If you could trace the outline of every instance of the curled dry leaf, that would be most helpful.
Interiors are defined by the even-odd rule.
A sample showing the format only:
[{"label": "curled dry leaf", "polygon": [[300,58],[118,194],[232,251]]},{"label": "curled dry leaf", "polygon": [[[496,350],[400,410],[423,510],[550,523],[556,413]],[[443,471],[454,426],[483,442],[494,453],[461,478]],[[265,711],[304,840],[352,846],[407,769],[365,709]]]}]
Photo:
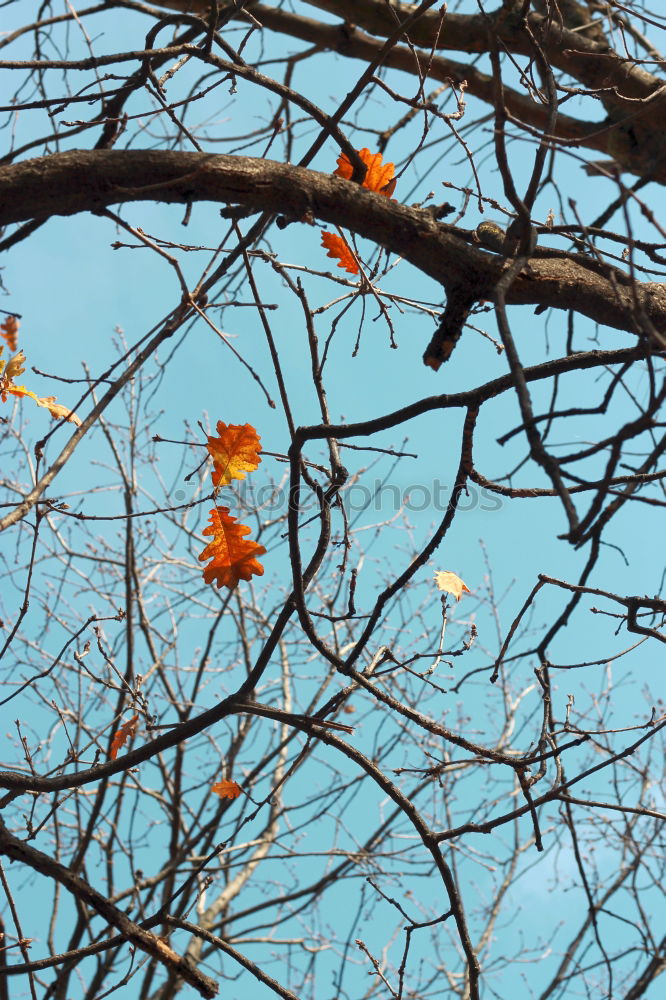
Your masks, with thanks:
[{"label": "curled dry leaf", "polygon": [[435,580],[438,590],[452,594],[459,601],[463,593],[472,593],[462,579],[452,572],[448,571],[437,571],[435,574]]},{"label": "curled dry leaf", "polygon": [[[372,154],[367,147],[357,151],[359,156],[368,169],[364,178],[362,186],[376,193],[391,197],[394,191],[397,180],[394,176],[394,164],[389,162],[384,165],[381,153]],[[347,155],[343,153],[337,160],[338,166],[333,174],[346,179],[351,179],[353,172],[353,167]]]},{"label": "curled dry leaf", "polygon": [[[25,370],[24,364],[26,359],[23,351],[19,351],[6,362],[0,359],[0,399],[5,403],[9,394],[19,398],[30,397],[40,406],[46,408],[54,419],[65,419],[80,426],[81,419],[66,406],[56,402],[56,397],[38,397],[35,393],[23,386],[16,385],[13,380],[17,376],[21,375]],[[0,348],[1,355],[4,349],[3,344]]]},{"label": "curled dry leaf", "polygon": [[359,268],[346,241],[341,236],[326,231],[322,231],[321,236],[322,245],[327,249],[327,257],[339,260],[338,267],[344,268],[348,272],[354,274],[358,274]]},{"label": "curled dry leaf", "polygon": [[228,485],[233,479],[244,480],[246,472],[255,470],[261,462],[259,454],[261,450],[260,438],[252,424],[236,425],[228,425],[218,420],[217,427],[218,437],[208,437],[207,449],[215,462],[212,476],[213,483],[216,487]]},{"label": "curled dry leaf", "polygon": [[139,717],[136,713],[124,724],[120,727],[114,735],[111,744],[109,755],[110,759],[115,760],[120,750],[125,744],[129,740],[135,735]]},{"label": "curled dry leaf", "polygon": [[12,379],[24,373],[25,369],[25,364],[26,358],[22,350],[20,350],[7,361],[4,371],[4,375],[6,379]]},{"label": "curled dry leaf", "polygon": [[0,336],[6,343],[10,351],[16,351],[18,344],[18,336],[19,322],[16,317],[10,315],[0,326]]},{"label": "curled dry leaf", "polygon": [[22,397],[27,396],[31,398],[40,406],[46,408],[54,419],[64,419],[78,426],[82,423],[81,419],[72,411],[66,405],[57,403],[55,396],[45,397],[39,397],[33,392],[22,386],[11,385],[6,387],[4,391],[17,397]]},{"label": "curled dry leaf", "polygon": [[232,590],[241,579],[248,581],[254,575],[263,575],[264,569],[256,557],[266,553],[265,547],[243,537],[251,532],[249,527],[236,523],[236,519],[229,514],[229,508],[216,506],[210,513],[210,524],[204,529],[203,534],[213,536],[199,558],[201,562],[211,559],[211,563],[204,569],[203,575],[206,583],[211,584],[215,582],[218,589],[225,586]]},{"label": "curled dry leaf", "polygon": [[37,404],[46,408],[54,419],[64,419],[75,424],[75,425],[80,426],[82,422],[80,418],[65,405],[56,402],[56,397],[52,397],[36,398]]},{"label": "curled dry leaf", "polygon": [[227,799],[234,800],[240,796],[241,792],[241,787],[234,781],[225,779],[216,783],[211,786],[211,791],[223,799]]}]

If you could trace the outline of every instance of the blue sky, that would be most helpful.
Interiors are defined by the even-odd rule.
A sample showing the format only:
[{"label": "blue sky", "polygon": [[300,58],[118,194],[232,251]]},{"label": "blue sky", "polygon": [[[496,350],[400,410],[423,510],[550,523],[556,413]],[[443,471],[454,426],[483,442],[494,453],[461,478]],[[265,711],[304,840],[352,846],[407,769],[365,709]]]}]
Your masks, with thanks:
[{"label": "blue sky", "polygon": [[[119,339],[133,345],[177,304],[181,293],[170,265],[146,249],[112,248],[132,241],[108,219],[86,215],[52,220],[8,255],[1,275],[7,294],[0,306],[21,313],[21,342],[28,359],[25,385],[74,406],[77,387],[57,380],[101,373],[117,356]],[[450,641],[458,641],[473,620],[480,630],[476,666],[497,653],[496,623],[489,605],[489,566],[504,631],[541,573],[575,581],[587,556],[556,540],[566,524],[555,501],[515,501],[484,505],[482,496],[459,516],[435,560],[416,580],[410,606],[427,608],[401,627],[403,645],[418,648],[423,622],[439,628],[439,597],[431,581],[435,568],[458,572],[474,593],[454,609]],[[387,326],[368,299],[359,350],[353,354],[362,312],[358,300],[337,327],[327,363],[328,402],[333,420],[352,423],[390,411],[426,395],[468,388],[506,372],[506,362],[487,338],[467,329],[451,361],[436,374],[422,364],[422,354],[434,328],[427,316],[393,310],[398,349],[391,349]],[[397,487],[407,510],[380,530],[375,525],[395,513],[390,507],[360,512],[352,557],[359,567],[358,599],[368,605],[380,584],[398,575],[424,544],[441,513],[420,503],[418,487],[432,495],[434,481],[450,489],[459,457],[461,414],[446,411],[429,414],[371,440],[373,445],[416,453],[395,465],[385,456],[359,480],[372,494],[378,480]],[[200,321],[162,347],[148,373],[153,378],[148,435],[202,441],[196,421],[254,424],[266,451],[285,453],[289,442],[284,414],[268,406],[263,391],[210,328]],[[662,531],[657,510],[643,505],[638,521],[631,505],[616,518],[607,540],[617,547],[604,552],[595,585],[624,593],[656,593],[662,583],[663,555],[655,552]],[[580,893],[569,889],[573,854],[548,845],[543,867],[531,867],[531,853],[515,890],[515,924],[499,929],[506,955],[521,949],[524,933],[549,934],[548,898],[556,899],[563,924],[581,911]],[[263,301],[279,307],[269,312],[297,425],[319,421],[301,312],[267,262],[255,259],[253,265]],[[323,343],[340,308],[328,304],[351,289],[302,270],[337,271],[320,246],[320,226],[291,225],[282,231],[272,227],[267,248],[302,278],[316,314],[317,334]],[[147,203],[128,204],[120,213],[127,223],[173,243],[215,249],[227,230],[217,205],[194,204],[187,227],[182,226],[183,208]],[[119,491],[94,492],[99,483],[112,483],[111,451],[100,435],[90,435],[53,487],[50,495],[78,494],[69,503],[88,513],[118,513]],[[267,123],[275,102],[241,81],[233,101],[224,85],[193,111],[214,151],[231,152],[235,144],[211,142]],[[521,421],[515,400],[504,396],[483,409],[477,433],[477,466],[490,480],[521,460],[526,445],[517,437],[502,448],[495,439]],[[417,202],[433,191],[435,201],[462,202],[443,182],[465,187],[472,179],[458,147],[442,160],[436,145],[421,158],[430,168],[422,182],[407,165],[394,196]],[[275,400],[277,387],[256,310],[246,307],[211,309],[211,318],[257,371]],[[550,654],[556,664],[602,657],[630,644],[625,632],[619,641],[601,615],[579,612],[575,627],[560,635]],[[511,310],[511,320],[524,366],[565,351],[566,313],[536,316],[529,308]],[[654,655],[640,648],[619,664],[617,725],[635,725],[649,714]],[[195,490],[183,477],[200,462],[200,451],[163,443],[159,452],[159,483],[150,469],[140,485],[161,501],[188,502]],[[359,67],[329,55],[326,74],[300,64],[292,82],[327,111],[334,108]],[[558,164],[560,186],[590,221],[615,194],[609,181],[586,182],[577,159],[563,154]],[[306,837],[358,842],[387,807],[379,790],[348,806],[359,827],[340,833],[336,818],[326,817]],[[484,676],[436,708],[448,719],[468,715],[471,730],[487,723],[493,705]],[[378,283],[393,292],[439,306],[443,291],[403,262]],[[583,418],[552,444],[563,449],[606,433],[607,420],[628,420],[637,412],[627,391],[608,417]],[[289,583],[286,545],[275,540],[264,559],[266,577],[254,583],[268,607]],[[124,47],[131,23],[139,45],[146,22],[137,16],[117,12],[102,23],[94,43],[98,52]],[[606,684],[603,664],[582,679],[570,672],[558,675],[559,714],[570,692],[592,704]],[[563,409],[604,390],[606,382],[584,373],[563,379],[559,403]],[[577,320],[576,349],[629,344],[627,335]],[[13,411],[31,445],[49,429],[49,417],[25,400]],[[379,949],[397,921],[387,905],[385,916],[368,927],[359,902],[359,922],[369,947]],[[470,898],[491,892],[492,880],[482,864],[461,862]],[[359,711],[354,744],[370,755],[378,738],[367,703]],[[385,158],[401,165],[418,140],[420,121],[390,142]],[[545,591],[534,613],[532,641],[563,601],[561,592]],[[188,280],[195,281],[212,256],[208,249],[176,253]],[[38,113],[17,120],[15,145],[45,132],[45,115]],[[518,141],[509,147],[517,179],[524,182],[531,165],[530,147]],[[292,786],[306,800],[316,782],[326,785],[326,750],[318,767]],[[189,663],[198,644],[196,610],[190,627],[181,627],[179,656]],[[253,488],[280,477],[285,467],[267,456],[252,477]],[[320,918],[325,930],[349,904],[344,882]],[[499,995],[508,995],[535,971],[517,966],[503,972]],[[133,145],[157,145],[161,125],[146,114]],[[491,164],[479,154],[484,193],[504,200]],[[462,784],[462,801],[451,806],[468,816],[471,796],[483,793],[481,777]],[[417,742],[394,750],[393,767],[418,766]],[[313,164],[314,169],[332,172],[339,151],[329,141]],[[374,462],[371,453],[345,451],[345,460],[352,475]],[[177,541],[173,551],[196,573],[196,544]],[[306,121],[296,130],[295,160],[317,133]],[[174,79],[169,97],[185,94],[195,74],[187,68]],[[545,188],[534,213],[542,220],[557,203],[552,190]],[[394,108],[377,105],[373,123],[379,129],[395,121]],[[515,475],[517,485],[545,485],[532,465]],[[193,507],[188,528],[200,537],[208,507]],[[337,995],[358,996],[368,970],[358,964],[355,981]],[[340,957],[334,950],[319,960],[333,983]],[[472,319],[492,337],[499,336],[490,312]],[[70,428],[63,426],[48,445],[51,458],[67,440]],[[305,703],[319,680],[314,663],[299,698]],[[346,124],[356,146],[373,145],[373,137]],[[23,631],[37,635],[43,620],[37,609],[27,619]],[[511,680],[517,691],[531,683],[532,664]],[[547,406],[549,389],[534,386],[535,410]],[[482,219],[472,202],[461,225],[472,228]],[[432,892],[424,875],[417,880],[424,909]],[[475,136],[475,150],[490,141],[490,122]],[[524,718],[535,709],[537,689],[525,694]],[[86,133],[63,142],[61,149],[88,145]],[[639,375],[628,387],[642,400],[647,387]],[[149,109],[144,93],[130,104],[132,114]],[[14,702],[5,708],[5,730],[10,730],[17,710]],[[226,995],[240,997],[249,986],[243,977]],[[478,836],[462,845],[483,853],[485,841]],[[61,637],[61,623],[50,623],[53,650]],[[487,110],[470,98],[469,120]],[[439,679],[444,686],[456,680],[458,665]],[[405,77],[389,72],[388,83],[404,88]],[[373,258],[372,245],[358,241],[367,261]],[[156,826],[149,849],[155,851],[162,838]],[[288,961],[282,952],[276,959],[276,977]],[[122,408],[114,405],[109,417],[123,422]],[[314,446],[307,456],[317,462],[325,453]],[[268,676],[266,694],[275,692],[276,676]],[[21,18],[21,4],[2,13]],[[76,104],[75,113],[85,119],[90,109]],[[21,592],[17,576],[11,580],[13,596]],[[154,375],[169,356],[170,363],[158,379]],[[259,155],[263,142],[245,153]],[[632,208],[638,233],[643,224]],[[38,731],[40,714],[29,720]],[[105,629],[113,643],[113,622]]]}]

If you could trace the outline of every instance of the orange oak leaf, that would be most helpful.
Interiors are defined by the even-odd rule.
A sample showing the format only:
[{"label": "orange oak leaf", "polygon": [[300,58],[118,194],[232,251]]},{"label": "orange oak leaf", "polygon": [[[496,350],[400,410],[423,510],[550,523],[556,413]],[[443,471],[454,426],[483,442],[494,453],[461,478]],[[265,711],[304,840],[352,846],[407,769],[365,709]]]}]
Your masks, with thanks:
[{"label": "orange oak leaf", "polygon": [[[362,186],[370,190],[388,197],[392,196],[397,180],[394,176],[394,163],[382,163],[383,158],[381,153],[372,154],[367,147],[357,151],[363,163],[368,167]],[[337,159],[338,166],[333,174],[346,179],[351,179],[353,172],[353,167],[347,155],[343,153]]]},{"label": "orange oak leaf", "polygon": [[129,740],[133,737],[136,731],[139,715],[135,714],[117,730],[113,737],[109,753],[110,759],[115,760],[119,751],[125,744]]},{"label": "orange oak leaf", "polygon": [[228,485],[233,479],[244,480],[246,471],[254,471],[262,461],[258,454],[261,450],[260,438],[252,424],[236,425],[228,425],[218,420],[217,427],[218,437],[208,437],[207,449],[215,462],[212,476],[213,483],[216,487]]},{"label": "orange oak leaf", "polygon": [[211,584],[215,582],[218,589],[225,586],[232,590],[241,579],[249,581],[253,575],[263,575],[264,569],[256,557],[266,553],[266,548],[242,536],[248,535],[251,529],[244,525],[236,523],[236,519],[229,514],[229,508],[216,506],[210,513],[210,523],[202,533],[213,537],[199,557],[200,561],[213,560],[203,571],[204,582]]},{"label": "orange oak leaf", "polygon": [[327,256],[339,260],[338,267],[344,268],[348,273],[357,274],[359,269],[357,264],[346,241],[340,236],[326,231],[322,231],[321,236],[322,245],[327,249]]},{"label": "orange oak leaf", "polygon": [[462,579],[452,572],[448,571],[439,571],[435,573],[435,580],[438,590],[452,594],[458,602],[464,592],[471,593],[471,592]]},{"label": "orange oak leaf", "polygon": [[16,351],[18,344],[18,336],[19,320],[14,316],[10,315],[0,326],[0,335],[5,341],[10,351]]},{"label": "orange oak leaf", "polygon": [[227,799],[234,800],[241,795],[241,788],[235,781],[226,779],[211,785],[211,791],[223,799]]}]

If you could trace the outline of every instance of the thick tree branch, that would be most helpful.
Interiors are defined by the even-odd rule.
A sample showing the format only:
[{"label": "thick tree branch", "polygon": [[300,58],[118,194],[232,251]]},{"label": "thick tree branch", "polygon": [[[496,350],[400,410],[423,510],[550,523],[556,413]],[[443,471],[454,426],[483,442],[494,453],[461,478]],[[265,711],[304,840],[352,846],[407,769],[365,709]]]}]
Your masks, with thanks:
[{"label": "thick tree branch", "polygon": [[[0,169],[0,225],[103,209],[111,205],[140,201],[187,203],[203,201],[242,205],[250,210],[280,212],[297,221],[307,214],[349,229],[398,254],[448,289],[465,284],[474,299],[488,297],[507,266],[503,257],[483,251],[465,241],[469,235],[435,221],[428,213],[399,204],[333,176],[267,160],[186,152],[147,150],[99,150],[69,152],[10,165]],[[617,329],[643,333],[642,313],[652,328],[666,328],[666,285],[655,283],[633,284],[626,273],[583,256],[538,249],[529,266],[518,275],[506,293],[507,304],[531,304],[546,308],[573,309],[597,322]]]},{"label": "thick tree branch", "polygon": [[[252,6],[252,15],[261,23],[263,28],[325,48],[347,58],[371,62],[376,60],[382,48],[382,43],[352,24],[336,25],[305,17],[257,3]],[[458,84],[463,80],[467,83],[466,92],[488,103],[493,101],[493,84],[492,77],[469,64],[420,51],[419,56],[428,68],[428,80]],[[558,114],[557,137],[561,140],[606,153],[608,133],[600,128],[599,123],[581,120],[565,114]],[[504,96],[507,111],[517,119],[537,129],[542,129],[547,121],[548,107],[507,86]],[[399,70],[413,75],[415,70],[415,52],[405,45],[397,45],[382,57],[382,64],[386,67]],[[161,0],[161,5],[178,10],[185,10],[186,0]],[[207,0],[199,0],[197,10],[203,14]]]},{"label": "thick tree branch", "polygon": [[[437,48],[476,54],[489,51],[489,33],[495,36],[502,49],[516,55],[534,57],[534,38],[538,42],[549,65],[579,83],[599,100],[609,116],[596,138],[605,142],[606,150],[624,168],[640,176],[666,183],[666,135],[661,125],[666,108],[666,82],[628,60],[625,54],[613,51],[604,41],[598,41],[582,32],[564,27],[556,17],[532,13],[523,19],[521,12],[525,5],[503,3],[489,14],[461,15],[447,14],[444,29],[440,31],[438,12],[428,12],[410,32],[411,43],[427,50],[434,44]],[[395,19],[409,10],[409,4],[397,3],[386,4],[383,0],[307,0],[308,4],[332,13],[381,37],[394,29]]]},{"label": "thick tree branch", "polygon": [[[604,150],[626,169],[640,176],[666,183],[666,134],[661,126],[666,109],[666,82],[628,60],[625,54],[616,52],[603,40],[598,40],[599,32],[591,34],[567,28],[554,17],[531,12],[526,18],[521,17],[522,4],[499,4],[495,11],[470,15],[447,13],[442,31],[439,10],[428,11],[410,28],[409,37],[411,44],[427,51],[434,45],[438,49],[477,55],[489,51],[489,32],[494,35],[503,50],[519,56],[534,57],[534,38],[538,41],[548,62],[552,67],[590,91],[606,110],[609,118],[587,134],[585,145]],[[373,35],[384,37],[395,32],[396,24],[412,13],[413,5],[382,0],[306,0],[309,4],[344,20],[344,27],[325,30],[342,32],[348,37],[350,46],[360,46],[353,54],[360,58],[367,58],[362,49],[365,38],[355,39],[358,26]],[[293,19],[290,26],[285,16],[262,4],[254,4],[251,9],[254,17],[268,28],[306,38],[307,27]],[[161,5],[172,9],[205,13],[210,9],[208,0],[161,0]],[[528,123],[538,127],[546,106],[530,99],[536,112],[530,117],[507,101],[507,109]],[[492,102],[492,94],[483,87],[482,74],[476,80],[479,98]],[[564,122],[562,136],[577,139],[572,119]],[[330,46],[344,52],[344,44]],[[581,123],[583,133],[589,123]],[[320,44],[331,44],[320,38]]]},{"label": "thick tree branch", "polygon": [[651,957],[635,982],[625,995],[623,1000],[637,1000],[644,995],[647,989],[655,979],[659,977],[666,969],[666,936],[663,936],[659,945],[656,953]]},{"label": "thick tree branch", "polygon": [[[556,18],[530,13],[525,22],[540,41],[550,64],[592,88],[605,88],[601,98],[607,106],[621,108],[623,99],[649,97],[663,86],[663,82],[602,44],[591,40],[583,34],[561,26]],[[455,50],[475,54],[488,51],[488,32],[491,27],[502,45],[509,51],[520,55],[533,56],[533,48],[521,17],[522,3],[503,4],[498,1],[497,9],[488,14],[480,13],[471,15],[446,13],[445,30],[438,34],[439,10],[424,15],[410,32],[410,40],[415,45],[428,50],[435,41],[438,49]],[[404,18],[411,10],[411,4],[396,2],[388,4],[381,0],[305,0],[309,5],[326,11],[381,37],[395,29],[396,19]],[[176,6],[181,0],[172,0],[171,6]]]}]

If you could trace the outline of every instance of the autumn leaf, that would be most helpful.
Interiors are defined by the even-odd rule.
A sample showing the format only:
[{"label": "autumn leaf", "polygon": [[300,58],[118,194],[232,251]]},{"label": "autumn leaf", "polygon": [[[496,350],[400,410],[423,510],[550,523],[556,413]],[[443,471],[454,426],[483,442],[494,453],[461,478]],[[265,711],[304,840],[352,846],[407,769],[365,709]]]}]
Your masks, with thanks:
[{"label": "autumn leaf", "polygon": [[241,579],[249,581],[253,575],[263,575],[264,569],[256,557],[266,553],[265,547],[243,537],[249,533],[251,529],[244,525],[236,523],[236,519],[229,514],[229,508],[216,506],[210,513],[210,523],[202,533],[213,537],[199,557],[200,561],[213,560],[203,571],[204,581],[209,584],[216,582],[218,589],[225,586],[232,590]]},{"label": "autumn leaf", "polygon": [[134,714],[131,719],[120,727],[113,736],[109,753],[110,760],[116,760],[119,751],[125,744],[129,740],[134,736],[139,718],[138,714]]},{"label": "autumn leaf", "polygon": [[54,419],[65,419],[80,427],[82,420],[65,405],[57,403],[55,396],[45,397],[39,397],[33,392],[22,386],[13,385],[3,386],[3,402],[4,400],[4,393],[8,393],[17,397],[23,397],[27,396],[31,398],[40,406],[46,408]]},{"label": "autumn leaf", "polygon": [[18,344],[18,334],[19,322],[16,317],[10,315],[0,326],[0,335],[5,341],[10,351],[16,351]]},{"label": "autumn leaf", "polygon": [[217,427],[218,437],[208,437],[207,449],[215,462],[212,477],[215,487],[228,485],[233,479],[244,480],[246,471],[254,471],[262,461],[258,454],[261,450],[260,438],[252,424],[236,425],[228,425],[218,420]]},{"label": "autumn leaf", "polygon": [[359,269],[357,264],[346,241],[340,236],[323,230],[321,234],[322,240],[322,244],[327,250],[327,257],[339,260],[338,267],[344,268],[348,273],[357,274]]},{"label": "autumn leaf", "polygon": [[[0,357],[0,399],[5,403],[9,394],[19,398],[30,397],[41,407],[48,409],[54,419],[65,419],[80,426],[81,419],[66,406],[56,402],[56,397],[38,397],[35,393],[23,386],[16,385],[12,379],[22,374],[25,370],[24,366],[26,359],[22,350],[5,362]],[[0,348],[0,355],[4,350],[4,344]]]},{"label": "autumn leaf", "polygon": [[241,788],[235,781],[226,779],[211,785],[211,791],[219,796],[220,798],[234,800],[241,795]]},{"label": "autumn leaf", "polygon": [[452,572],[448,571],[439,571],[435,573],[435,580],[438,590],[452,594],[458,602],[464,592],[471,593],[471,592],[462,579]]},{"label": "autumn leaf", "polygon": [[16,377],[24,373],[25,369],[25,363],[26,359],[22,350],[15,354],[6,362],[6,366],[4,368],[4,378],[12,380]]},{"label": "autumn leaf", "polygon": [[46,408],[54,419],[64,419],[75,424],[75,425],[80,426],[82,422],[80,418],[64,404],[57,403],[55,396],[50,396],[36,399],[38,405]]},{"label": "autumn leaf", "polygon": [[[383,158],[381,153],[372,154],[368,148],[358,149],[358,155],[367,167],[366,173],[362,186],[372,191],[389,197],[393,194],[397,180],[394,176],[394,163],[382,163]],[[346,179],[351,179],[353,172],[353,167],[347,155],[343,153],[337,160],[338,166],[333,174]]]},{"label": "autumn leaf", "polygon": [[[367,168],[366,174],[362,186],[367,189],[390,198],[394,191],[396,183],[394,176],[394,163],[383,163],[382,153],[371,153],[367,147],[357,151],[359,156]],[[322,230],[322,244],[327,250],[327,257],[339,260],[338,267],[344,268],[348,273],[355,274],[359,273],[358,265],[344,237]],[[337,165],[334,175],[350,180],[353,174],[353,166],[347,155],[343,153],[337,159]]]}]

